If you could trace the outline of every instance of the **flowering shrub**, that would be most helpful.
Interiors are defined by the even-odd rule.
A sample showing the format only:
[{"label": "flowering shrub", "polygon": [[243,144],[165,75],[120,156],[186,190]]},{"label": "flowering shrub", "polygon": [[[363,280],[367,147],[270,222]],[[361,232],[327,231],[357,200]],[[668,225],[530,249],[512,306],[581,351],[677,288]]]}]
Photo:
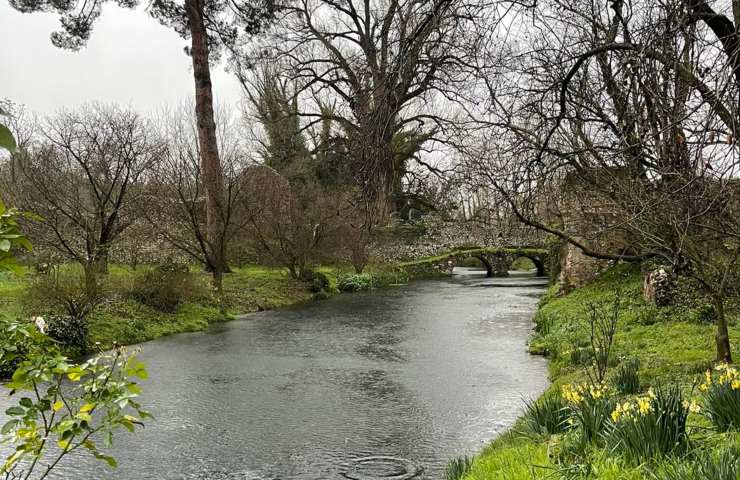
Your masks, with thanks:
[{"label": "flowering shrub", "polygon": [[610,416],[610,423],[606,433],[612,452],[622,454],[630,462],[636,465],[648,460],[685,451],[688,441],[686,426],[689,411],[699,409],[696,404],[685,401],[678,385],[673,387],[652,389],[646,394],[617,404]]},{"label": "flowering shrub", "polygon": [[580,427],[583,436],[583,440],[589,443],[596,443],[604,430],[610,413],[614,410],[615,402],[606,386],[602,384],[597,385],[581,384],[565,384],[561,390],[562,397],[568,402],[571,420],[576,426]]},{"label": "flowering shrub", "polygon": [[[0,319],[0,363],[13,363],[16,367],[7,386],[16,403],[5,411],[5,422],[0,428],[0,445],[6,447],[7,457],[0,461],[0,478],[34,478],[31,473],[41,471],[41,478],[45,478],[54,467],[71,452],[83,451],[115,467],[117,461],[102,452],[96,438],[107,439],[104,445],[109,446],[113,433],[121,427],[131,431],[150,415],[135,401],[141,390],[135,378],[146,379],[147,373],[144,366],[130,353],[121,348],[91,358],[81,363],[76,363],[61,354],[57,345],[38,329],[39,322],[11,322]],[[54,443],[58,448],[50,448]]]},{"label": "flowering shrub", "polygon": [[699,390],[704,393],[704,412],[718,431],[723,432],[740,427],[740,371],[726,364],[719,364],[714,371],[709,370],[705,374],[704,382],[699,386]]}]

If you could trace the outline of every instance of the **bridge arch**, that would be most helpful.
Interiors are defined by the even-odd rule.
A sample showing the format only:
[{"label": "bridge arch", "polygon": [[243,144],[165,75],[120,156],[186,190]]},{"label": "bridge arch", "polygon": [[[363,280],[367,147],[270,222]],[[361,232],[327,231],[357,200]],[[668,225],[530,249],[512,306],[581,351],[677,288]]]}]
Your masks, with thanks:
[{"label": "bridge arch", "polygon": [[454,251],[437,256],[406,263],[401,265],[415,275],[424,275],[427,270],[429,275],[433,275],[435,272],[451,274],[455,266],[463,264],[467,259],[474,258],[478,259],[484,266],[488,277],[504,277],[508,276],[513,263],[519,258],[525,257],[531,260],[535,266],[537,276],[547,276],[549,251],[539,248],[515,247],[513,248],[472,248]]}]

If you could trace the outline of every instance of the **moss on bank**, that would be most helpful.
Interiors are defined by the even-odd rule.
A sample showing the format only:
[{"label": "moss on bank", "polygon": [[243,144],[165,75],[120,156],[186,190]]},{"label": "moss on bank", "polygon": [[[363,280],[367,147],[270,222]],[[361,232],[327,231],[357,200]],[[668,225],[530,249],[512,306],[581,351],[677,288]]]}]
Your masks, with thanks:
[{"label": "moss on bank", "polygon": [[[623,307],[620,312],[614,347],[613,373],[617,362],[633,358],[640,359],[640,376],[642,392],[651,386],[673,383],[680,383],[689,393],[702,372],[711,366],[715,353],[714,337],[715,327],[710,323],[702,323],[697,312],[702,306],[691,302],[676,307],[660,309],[647,305],[642,296],[642,279],[638,268],[630,265],[619,265],[610,269],[590,284],[565,296],[559,296],[553,286],[543,298],[535,318],[537,327],[530,342],[530,349],[533,353],[546,354],[550,360],[551,387],[543,395],[559,394],[562,384],[587,381],[578,351],[588,345],[587,310],[590,303],[611,301],[616,291],[621,293]],[[477,456],[470,471],[464,478],[468,480],[516,480],[572,478],[605,479],[652,479],[670,464],[668,460],[656,461],[653,465],[631,466],[602,448],[593,447],[579,465],[563,465],[554,460],[560,439],[558,435],[538,436],[527,432],[521,420],[508,432],[495,440]],[[715,451],[721,447],[740,444],[740,433],[718,434],[708,428],[708,422],[701,414],[693,413],[689,418],[692,450]],[[738,311],[731,313],[731,336],[735,353],[740,355],[740,328],[736,323]]]}]

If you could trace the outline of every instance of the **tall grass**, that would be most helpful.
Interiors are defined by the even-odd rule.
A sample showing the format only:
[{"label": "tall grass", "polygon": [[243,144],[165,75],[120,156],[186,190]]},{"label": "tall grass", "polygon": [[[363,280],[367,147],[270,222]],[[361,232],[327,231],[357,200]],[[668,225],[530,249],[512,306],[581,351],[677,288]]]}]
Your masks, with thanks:
[{"label": "tall grass", "polygon": [[567,430],[571,426],[568,422],[569,416],[569,412],[568,405],[561,396],[551,394],[536,400],[530,400],[525,402],[525,411],[523,417],[524,427],[527,433],[543,436],[561,433]]},{"label": "tall grass", "polygon": [[473,457],[462,456],[453,459],[448,462],[444,474],[445,480],[461,480],[471,470],[473,463]]},{"label": "tall grass", "polygon": [[614,385],[618,392],[622,394],[629,395],[635,394],[639,392],[640,387],[639,370],[640,362],[638,358],[632,358],[619,365],[613,380]]},{"label": "tall grass", "polygon": [[675,459],[664,463],[657,471],[652,473],[652,479],[657,480],[736,480],[740,478],[740,452],[737,447],[723,448],[715,453],[703,451],[686,459],[679,460]]}]

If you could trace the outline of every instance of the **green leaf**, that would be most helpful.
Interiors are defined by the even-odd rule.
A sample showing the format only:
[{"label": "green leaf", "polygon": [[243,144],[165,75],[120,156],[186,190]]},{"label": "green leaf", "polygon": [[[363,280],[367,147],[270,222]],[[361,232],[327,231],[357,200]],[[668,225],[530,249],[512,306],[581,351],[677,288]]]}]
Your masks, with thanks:
[{"label": "green leaf", "polygon": [[96,458],[105,461],[109,466],[109,467],[114,469],[118,467],[117,461],[112,457],[102,454],[99,453],[95,455]]},{"label": "green leaf", "polygon": [[9,416],[21,416],[25,415],[26,410],[23,408],[19,406],[15,406],[7,409],[5,413]]},{"label": "green leaf", "polygon": [[11,420],[3,425],[2,429],[0,429],[0,434],[5,435],[9,433],[18,425],[19,421],[20,420]]},{"label": "green leaf", "polygon": [[4,125],[0,123],[0,147],[13,152],[16,148],[16,142],[10,130]]}]

